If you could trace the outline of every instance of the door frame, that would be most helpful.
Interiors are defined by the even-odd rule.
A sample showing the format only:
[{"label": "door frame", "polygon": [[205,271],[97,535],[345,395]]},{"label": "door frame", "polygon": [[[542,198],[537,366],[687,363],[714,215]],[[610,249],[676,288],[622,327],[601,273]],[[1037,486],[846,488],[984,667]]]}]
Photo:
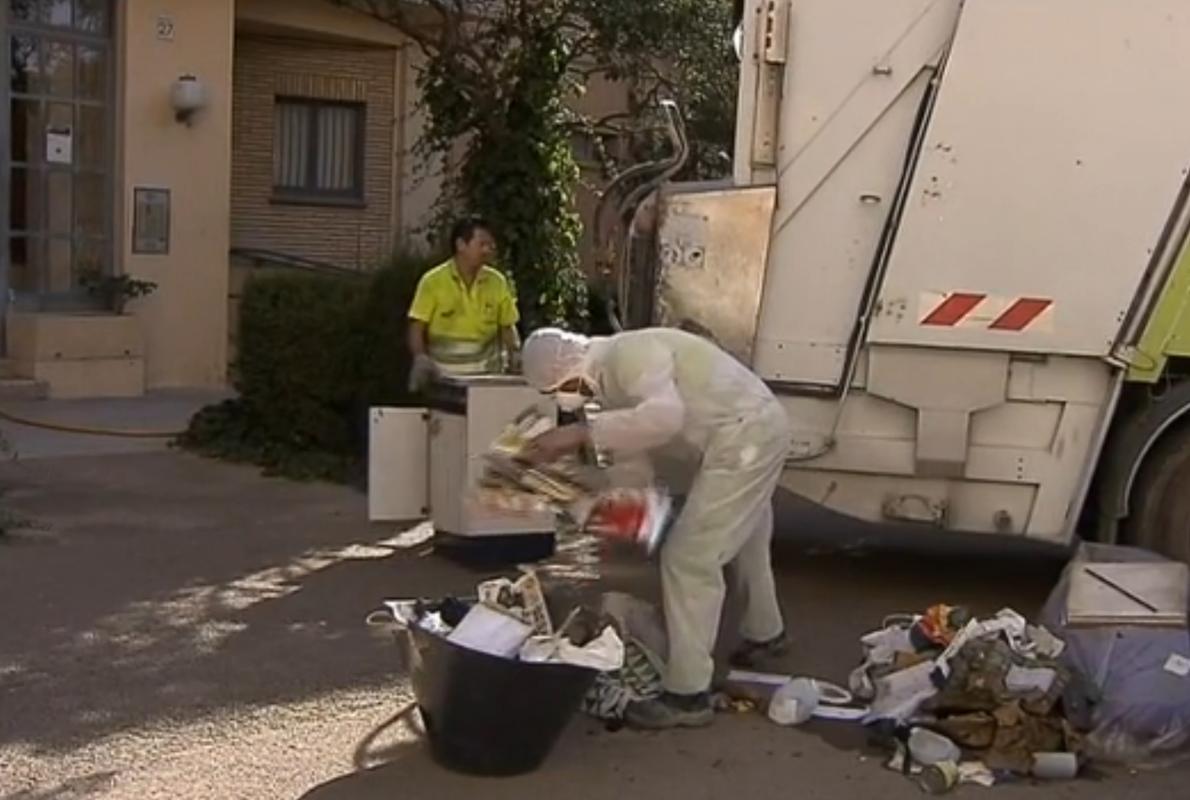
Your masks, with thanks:
[{"label": "door frame", "polygon": [[[104,71],[105,89],[102,101],[104,141],[102,172],[103,210],[103,246],[101,252],[105,270],[109,273],[115,272],[116,242],[116,209],[117,153],[116,132],[118,61],[118,5],[112,0],[106,0],[106,24],[102,33],[92,33],[74,28],[39,22],[13,21],[8,1],[0,0],[0,64],[11,64],[11,36],[18,32],[76,45],[81,44],[101,47],[105,55]],[[6,323],[9,310],[51,311],[96,310],[102,306],[80,288],[57,293],[36,292],[17,296],[12,290],[12,265],[10,253],[11,218],[12,120],[12,91],[10,74],[0,78],[0,349],[6,346]],[[78,154],[79,108],[83,106],[78,94],[79,67],[77,56],[74,60],[73,82],[75,87],[72,97],[58,99],[73,108],[72,125],[75,151],[70,165],[72,208],[70,239],[72,243],[71,269],[74,269],[75,248],[82,240],[75,227],[74,176],[79,175]],[[42,192],[42,213],[48,208],[48,192]],[[35,172],[46,176],[50,171],[43,162]],[[47,244],[50,238],[47,231],[39,241]]]}]

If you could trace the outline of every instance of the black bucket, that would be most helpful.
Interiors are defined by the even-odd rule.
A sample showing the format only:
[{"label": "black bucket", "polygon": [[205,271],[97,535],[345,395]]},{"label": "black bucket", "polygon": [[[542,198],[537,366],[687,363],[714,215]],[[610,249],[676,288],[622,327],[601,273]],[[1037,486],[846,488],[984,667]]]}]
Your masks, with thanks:
[{"label": "black bucket", "polygon": [[595,670],[564,664],[534,664],[503,658],[465,648],[411,626],[407,638],[413,687],[434,760],[450,770],[477,775],[504,776],[526,773],[537,769],[549,754],[596,677]]}]

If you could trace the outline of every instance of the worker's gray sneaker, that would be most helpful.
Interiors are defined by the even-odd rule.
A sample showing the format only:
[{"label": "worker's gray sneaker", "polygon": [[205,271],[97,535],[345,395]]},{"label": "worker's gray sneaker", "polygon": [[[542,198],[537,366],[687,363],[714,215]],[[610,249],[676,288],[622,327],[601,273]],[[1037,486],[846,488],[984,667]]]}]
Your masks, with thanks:
[{"label": "worker's gray sneaker", "polygon": [[625,714],[626,721],[631,727],[647,730],[660,730],[681,727],[705,727],[713,722],[714,712],[709,693],[705,692],[691,695],[682,695],[666,692],[655,698],[629,704]]},{"label": "worker's gray sneaker", "polygon": [[767,663],[785,656],[789,652],[790,642],[784,631],[772,639],[761,642],[744,641],[740,647],[731,655],[730,662],[732,666],[743,669],[752,669],[763,666]]}]

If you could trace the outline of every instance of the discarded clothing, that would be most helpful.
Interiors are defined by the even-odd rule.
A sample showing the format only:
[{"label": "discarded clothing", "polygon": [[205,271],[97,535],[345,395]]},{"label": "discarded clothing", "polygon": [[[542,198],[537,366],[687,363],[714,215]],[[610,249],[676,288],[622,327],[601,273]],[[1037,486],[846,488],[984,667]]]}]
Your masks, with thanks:
[{"label": "discarded clothing", "polygon": [[650,604],[624,593],[612,592],[602,596],[600,607],[601,615],[615,627],[624,643],[624,655],[622,667],[617,671],[600,673],[584,699],[583,710],[591,716],[604,721],[621,721],[630,703],[653,699],[662,693],[662,676],[668,648],[663,623],[657,609]]},{"label": "discarded clothing", "polygon": [[620,669],[613,672],[600,672],[583,701],[583,711],[594,718],[606,721],[622,721],[629,704],[658,697],[662,693],[661,682],[661,670],[638,640],[630,639],[624,643],[624,660]]}]

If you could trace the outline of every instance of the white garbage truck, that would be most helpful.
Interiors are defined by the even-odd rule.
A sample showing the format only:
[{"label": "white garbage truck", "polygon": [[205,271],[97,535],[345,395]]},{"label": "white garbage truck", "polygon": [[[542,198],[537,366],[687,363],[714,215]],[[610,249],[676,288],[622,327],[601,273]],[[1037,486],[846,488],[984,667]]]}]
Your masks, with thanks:
[{"label": "white garbage truck", "polygon": [[784,487],[817,503],[856,518],[1065,543],[1078,533],[1144,546],[1190,560],[1190,105],[1190,3],[1185,0],[745,0],[738,41],[740,83],[733,177],[719,184],[646,183],[620,195],[619,242],[613,261],[621,325],[682,325],[708,334],[753,368],[781,396],[795,427]]}]

